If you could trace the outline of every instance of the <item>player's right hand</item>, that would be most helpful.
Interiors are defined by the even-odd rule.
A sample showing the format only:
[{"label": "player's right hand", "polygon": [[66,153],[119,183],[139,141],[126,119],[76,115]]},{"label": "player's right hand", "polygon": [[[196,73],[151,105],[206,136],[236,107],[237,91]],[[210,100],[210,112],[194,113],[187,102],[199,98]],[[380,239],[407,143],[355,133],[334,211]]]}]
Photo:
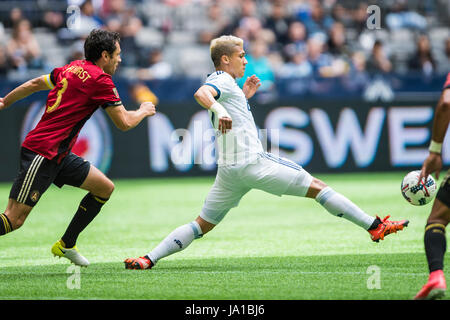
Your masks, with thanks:
[{"label": "player's right hand", "polygon": [[221,131],[222,134],[225,134],[227,131],[232,129],[232,119],[228,117],[223,117],[219,119],[218,126],[218,130]]},{"label": "player's right hand", "polygon": [[425,160],[422,166],[421,172],[419,178],[419,183],[421,182],[423,178],[427,179],[428,175],[434,172],[437,181],[439,179],[439,175],[443,165],[442,162],[442,158],[441,154],[430,152],[428,156]]},{"label": "player's right hand", "polygon": [[147,115],[148,116],[152,116],[156,113],[156,109],[155,105],[151,102],[144,102],[140,105],[140,109],[144,111]]}]

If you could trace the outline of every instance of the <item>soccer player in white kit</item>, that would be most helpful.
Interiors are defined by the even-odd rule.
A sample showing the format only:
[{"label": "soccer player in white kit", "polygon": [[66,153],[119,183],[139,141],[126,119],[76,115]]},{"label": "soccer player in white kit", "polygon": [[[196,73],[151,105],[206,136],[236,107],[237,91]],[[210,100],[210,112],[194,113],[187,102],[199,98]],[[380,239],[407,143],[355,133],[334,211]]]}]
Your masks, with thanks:
[{"label": "soccer player in white kit", "polygon": [[200,214],[195,220],[177,228],[173,231],[147,255],[137,258],[129,258],[124,261],[126,269],[150,269],[162,258],[185,249],[194,239],[198,239],[211,230],[222,220],[229,210],[237,206],[241,198],[252,189],[259,189],[278,196],[288,195],[311,198],[315,200],[333,215],[345,218],[368,231],[373,241],[383,240],[384,236],[402,229],[409,224],[409,220],[389,221],[389,216],[382,219],[368,215],[346,197],[335,191],[320,180],[312,176],[299,165],[287,159],[265,152],[261,143],[248,101],[256,92],[260,85],[260,80],[254,75],[248,78],[241,89],[234,80],[243,76],[247,62],[242,39],[230,35],[212,39],[210,49],[211,55],[216,71],[208,76],[204,84],[197,91],[194,96],[197,102],[203,107],[209,110],[211,121],[216,131],[218,159],[218,169],[214,185],[207,196]]}]

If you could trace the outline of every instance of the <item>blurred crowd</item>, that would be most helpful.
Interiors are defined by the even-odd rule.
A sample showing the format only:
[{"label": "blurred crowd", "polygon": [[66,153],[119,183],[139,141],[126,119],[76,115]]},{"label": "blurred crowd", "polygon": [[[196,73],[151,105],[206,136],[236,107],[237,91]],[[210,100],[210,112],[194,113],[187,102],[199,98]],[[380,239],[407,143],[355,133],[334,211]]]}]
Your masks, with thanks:
[{"label": "blurred crowd", "polygon": [[[32,71],[49,71],[57,64],[83,58],[83,41],[92,28],[103,28],[119,32],[121,36],[122,58],[121,74],[143,80],[160,79],[183,76],[201,76],[201,72],[213,69],[208,57],[208,47],[210,40],[223,34],[233,34],[244,39],[248,63],[243,81],[249,74],[257,74],[262,81],[262,89],[270,89],[277,77],[337,77],[346,76],[362,83],[367,74],[398,72],[402,73],[415,72],[426,76],[450,72],[450,36],[448,14],[450,7],[448,0],[416,1],[415,7],[410,4],[415,1],[397,0],[383,1],[380,14],[379,30],[368,27],[367,18],[375,12],[367,9],[371,4],[362,1],[312,0],[131,0],[85,0],[49,1],[7,1],[18,6],[7,8],[5,2],[0,0],[0,77],[17,76],[26,76]],[[183,67],[179,66],[182,61],[186,61]]]}]

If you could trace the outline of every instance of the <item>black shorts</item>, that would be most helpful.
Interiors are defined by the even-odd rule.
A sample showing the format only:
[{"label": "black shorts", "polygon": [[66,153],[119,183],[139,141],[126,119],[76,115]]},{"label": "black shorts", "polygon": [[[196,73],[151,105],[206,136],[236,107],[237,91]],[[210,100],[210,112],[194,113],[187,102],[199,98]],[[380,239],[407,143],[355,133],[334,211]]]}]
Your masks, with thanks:
[{"label": "black shorts", "polygon": [[441,184],[436,197],[443,203],[448,207],[450,208],[450,168]]},{"label": "black shorts", "polygon": [[53,183],[60,188],[65,184],[77,187],[80,187],[88,175],[90,168],[90,163],[77,155],[70,153],[58,164],[55,160],[50,160],[28,149],[21,147],[20,169],[11,189],[9,198],[33,207],[38,201],[42,195],[49,187]]}]

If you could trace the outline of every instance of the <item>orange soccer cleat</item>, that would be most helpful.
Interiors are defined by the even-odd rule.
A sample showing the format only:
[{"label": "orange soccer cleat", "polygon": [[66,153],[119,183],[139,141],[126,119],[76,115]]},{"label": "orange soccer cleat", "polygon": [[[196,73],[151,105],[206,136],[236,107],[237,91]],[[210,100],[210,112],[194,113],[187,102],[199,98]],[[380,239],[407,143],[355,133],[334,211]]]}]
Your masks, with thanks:
[{"label": "orange soccer cleat", "polygon": [[431,272],[429,276],[428,281],[416,295],[413,300],[431,300],[438,299],[442,298],[445,294],[446,288],[446,283],[444,275],[443,270],[438,270]]},{"label": "orange soccer cleat", "polygon": [[146,256],[142,257],[136,258],[129,258],[125,260],[124,261],[126,270],[127,269],[142,269],[140,270],[147,269],[151,269],[154,265],[152,261]]},{"label": "orange soccer cleat", "polygon": [[377,216],[376,215],[376,219],[380,220],[380,224],[375,229],[369,230],[367,231],[371,234],[371,239],[375,242],[379,242],[380,238],[383,241],[385,236],[391,234],[391,233],[395,233],[400,230],[403,230],[404,227],[408,226],[409,222],[408,220],[395,221],[391,221],[387,220],[390,216],[390,214],[383,219],[382,220]]}]

